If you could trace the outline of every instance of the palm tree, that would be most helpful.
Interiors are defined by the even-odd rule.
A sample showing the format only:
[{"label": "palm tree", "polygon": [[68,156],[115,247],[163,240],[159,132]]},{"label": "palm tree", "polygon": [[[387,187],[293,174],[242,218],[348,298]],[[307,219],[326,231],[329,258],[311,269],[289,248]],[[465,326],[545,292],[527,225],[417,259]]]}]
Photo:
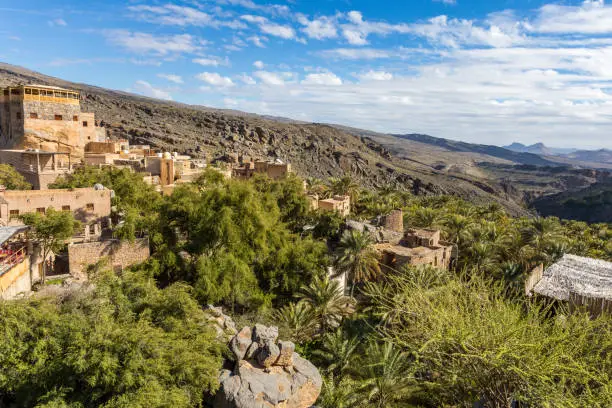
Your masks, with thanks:
[{"label": "palm tree", "polygon": [[290,330],[291,334],[291,339],[296,342],[300,343],[310,338],[315,334],[317,323],[316,318],[310,305],[304,302],[298,302],[296,303],[289,303],[279,310],[276,310],[273,314],[275,319]]},{"label": "palm tree", "polygon": [[460,241],[466,234],[470,227],[473,223],[471,219],[465,216],[458,214],[453,213],[453,214],[448,215],[444,218],[443,222],[446,232],[448,236],[448,240],[453,243],[458,244]]},{"label": "palm tree", "polygon": [[343,295],[339,282],[326,276],[325,278],[315,277],[309,286],[302,286],[299,296],[302,302],[306,304],[311,310],[316,320],[318,329],[320,333],[325,333],[331,328],[335,328],[339,326],[343,318],[354,312],[354,299]]},{"label": "palm tree", "polygon": [[351,176],[346,175],[340,178],[329,178],[329,189],[333,195],[349,195],[351,202],[351,206],[354,206],[354,203],[356,203],[359,196],[359,186],[354,180]]},{"label": "palm tree", "polygon": [[472,265],[473,269],[480,272],[493,270],[498,266],[499,260],[498,254],[495,246],[488,242],[479,242],[474,243],[466,249],[466,258],[470,265]]},{"label": "palm tree", "polygon": [[427,228],[433,227],[437,222],[439,217],[438,216],[439,211],[431,208],[425,207],[419,207],[415,212],[413,218],[413,222],[416,227]]},{"label": "palm tree", "polygon": [[323,361],[327,372],[335,376],[340,376],[346,373],[351,366],[355,357],[355,351],[359,345],[359,341],[356,337],[346,338],[342,330],[339,329],[334,332],[325,334],[323,337],[321,348],[313,351],[313,355]]},{"label": "palm tree", "polygon": [[367,402],[367,407],[384,407],[405,406],[408,399],[415,390],[414,379],[409,362],[408,355],[402,352],[392,344],[388,342],[381,343],[373,340],[369,344],[367,349],[364,353],[364,358],[359,361],[359,378],[365,382],[356,392]]},{"label": "palm tree", "polygon": [[373,280],[377,278],[381,273],[378,254],[372,246],[373,242],[371,235],[367,232],[362,232],[355,230],[346,230],[342,236],[337,251],[336,266],[339,271],[345,273],[351,281],[351,297],[353,293],[355,283]]},{"label": "palm tree", "polygon": [[361,406],[359,399],[360,397],[355,391],[358,385],[353,381],[347,377],[343,378],[339,380],[331,374],[328,378],[323,378],[322,392],[317,402],[317,407],[324,408],[355,408]]}]

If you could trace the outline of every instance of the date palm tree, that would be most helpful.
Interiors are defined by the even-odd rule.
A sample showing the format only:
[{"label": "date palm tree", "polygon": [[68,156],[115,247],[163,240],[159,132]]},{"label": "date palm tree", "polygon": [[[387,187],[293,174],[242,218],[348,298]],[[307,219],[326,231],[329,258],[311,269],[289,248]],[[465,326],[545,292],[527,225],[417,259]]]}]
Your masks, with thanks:
[{"label": "date palm tree", "polygon": [[309,285],[302,287],[298,296],[305,305],[310,308],[316,322],[318,333],[325,333],[330,329],[337,328],[340,324],[343,318],[353,313],[355,304],[353,299],[344,295],[338,281],[332,280],[327,276],[323,278],[315,277]]},{"label": "date palm tree", "polygon": [[342,236],[337,250],[336,267],[339,272],[345,273],[351,283],[351,297],[354,289],[355,283],[374,280],[380,276],[381,271],[378,254],[373,247],[373,240],[371,236],[368,232],[362,232],[355,230],[346,230]]},{"label": "date palm tree", "polygon": [[356,391],[363,401],[368,403],[363,406],[382,408],[406,406],[407,401],[416,389],[409,356],[400,350],[391,343],[372,340],[365,351],[364,356],[358,363],[360,373],[358,377],[363,381],[363,385]]},{"label": "date palm tree", "polygon": [[326,333],[323,337],[321,347],[313,352],[314,356],[323,362],[327,372],[337,378],[349,371],[355,359],[356,351],[359,345],[359,339],[355,337],[347,338],[341,329],[339,329],[334,332]]},{"label": "date palm tree", "polygon": [[316,333],[317,325],[316,317],[311,306],[305,302],[299,302],[295,303],[290,303],[286,305],[279,310],[276,310],[273,315],[276,320],[282,325],[288,328],[291,333],[291,340],[300,343],[311,338]]}]

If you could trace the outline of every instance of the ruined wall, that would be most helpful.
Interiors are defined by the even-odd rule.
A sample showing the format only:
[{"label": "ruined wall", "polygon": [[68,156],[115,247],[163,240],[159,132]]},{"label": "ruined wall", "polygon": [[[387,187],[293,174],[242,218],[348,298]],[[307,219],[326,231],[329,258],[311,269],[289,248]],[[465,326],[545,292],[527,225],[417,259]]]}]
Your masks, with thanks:
[{"label": "ruined wall", "polygon": [[57,210],[72,211],[76,219],[84,223],[88,223],[100,221],[105,218],[110,217],[111,211],[111,190],[95,190],[91,188],[80,188],[74,189],[34,190],[8,190],[0,193],[0,197],[4,199],[7,204],[0,207],[0,220],[3,225],[20,225],[21,221],[15,218],[26,212],[33,212],[40,208],[47,209],[51,207]]},{"label": "ruined wall", "polygon": [[141,239],[137,239],[133,242],[113,240],[108,240],[71,244],[68,246],[69,266],[70,274],[81,279],[87,279],[86,271],[87,266],[95,263],[102,258],[107,258],[109,266],[116,270],[121,269],[146,261],[150,255],[148,238]]},{"label": "ruined wall", "polygon": [[403,216],[403,212],[400,210],[395,210],[386,216],[385,215],[384,224],[384,228],[397,232],[403,233],[404,231]]}]

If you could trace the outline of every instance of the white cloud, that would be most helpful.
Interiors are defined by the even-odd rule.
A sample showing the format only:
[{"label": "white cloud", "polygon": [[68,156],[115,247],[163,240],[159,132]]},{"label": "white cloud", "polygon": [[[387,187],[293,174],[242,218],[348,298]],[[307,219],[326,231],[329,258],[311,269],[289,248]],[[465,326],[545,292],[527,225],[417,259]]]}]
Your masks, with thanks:
[{"label": "white cloud", "polygon": [[217,87],[230,87],[235,85],[231,78],[220,75],[219,73],[204,72],[197,75],[196,74],[196,78],[210,85]]},{"label": "white cloud", "polygon": [[603,1],[591,0],[593,1],[586,1],[580,6],[568,6],[553,4],[544,5],[539,11],[539,15],[532,25],[534,31],[545,33],[567,34],[572,33],[595,34],[612,34],[612,7],[605,5]]},{"label": "white cloud", "polygon": [[154,54],[163,56],[171,54],[193,53],[201,48],[196,42],[195,38],[188,34],[166,35],[155,36],[151,34],[139,32],[133,32],[125,30],[105,30],[104,34],[110,43],[121,47],[131,52],[139,54]]},{"label": "white cloud", "polygon": [[241,18],[246,21],[258,25],[262,33],[273,36],[279,37],[285,39],[294,39],[296,36],[295,30],[290,26],[279,24],[271,21],[264,17],[260,16],[247,15],[243,15]]},{"label": "white cloud", "polygon": [[314,85],[338,86],[343,84],[342,79],[337,76],[333,73],[329,72],[323,72],[317,73],[308,74],[301,84]]},{"label": "white cloud", "polygon": [[310,38],[319,40],[335,38],[338,36],[337,22],[337,18],[327,17],[325,16],[310,20],[307,16],[299,14],[297,17],[299,23],[304,26],[301,30],[303,32]]},{"label": "white cloud", "polygon": [[63,27],[67,26],[67,22],[64,20],[60,18],[56,18],[58,19],[55,19],[48,21],[48,25],[52,27],[59,26]]},{"label": "white cloud", "polygon": [[245,84],[248,85],[255,85],[256,83],[255,79],[250,76],[245,74],[242,74],[237,76],[237,78]]},{"label": "white cloud", "polygon": [[385,71],[376,71],[370,70],[370,71],[357,75],[360,80],[365,81],[389,81],[393,79],[393,74],[390,73]]},{"label": "white cloud", "polygon": [[159,88],[154,87],[150,83],[143,80],[137,80],[133,86],[133,91],[142,95],[158,99],[172,100],[171,94]]},{"label": "white cloud", "polygon": [[255,61],[253,64],[253,66],[261,70],[262,69],[266,66],[265,65],[262,61]]},{"label": "white cloud", "polygon": [[259,79],[265,84],[275,86],[281,86],[285,85],[285,77],[288,76],[281,73],[277,73],[266,71],[256,71],[253,75]]},{"label": "white cloud", "polygon": [[435,2],[439,2],[448,5],[455,5],[457,4],[457,0],[432,0]]},{"label": "white cloud", "polygon": [[247,38],[247,40],[251,42],[256,46],[260,48],[266,48],[265,42],[267,41],[267,38],[258,36],[252,36]]},{"label": "white cloud", "polygon": [[196,58],[192,60],[192,62],[203,66],[211,66],[215,67],[222,66],[229,66],[230,62],[228,57],[223,58],[215,56],[207,56],[209,57],[201,58]]},{"label": "white cloud", "polygon": [[157,76],[160,78],[162,78],[174,83],[179,84],[183,84],[184,82],[181,76],[174,74],[158,74]]},{"label": "white cloud", "polygon": [[192,7],[173,5],[175,4],[167,4],[163,6],[158,6],[140,5],[127,7],[135,17],[141,20],[157,24],[183,26],[208,26],[217,28],[222,27],[227,27],[235,29],[243,29],[247,27],[241,22],[236,20],[222,20],[213,15]]}]

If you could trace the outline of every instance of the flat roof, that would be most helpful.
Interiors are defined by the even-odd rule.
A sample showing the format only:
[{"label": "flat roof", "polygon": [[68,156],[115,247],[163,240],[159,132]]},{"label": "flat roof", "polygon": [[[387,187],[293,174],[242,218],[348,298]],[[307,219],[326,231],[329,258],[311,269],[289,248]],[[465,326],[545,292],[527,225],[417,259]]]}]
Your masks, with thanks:
[{"label": "flat roof", "polygon": [[433,248],[423,247],[422,246],[413,248],[405,247],[400,245],[384,244],[375,245],[375,248],[384,252],[388,252],[402,256],[408,257],[417,256],[422,256],[431,253],[443,247],[437,247]]},{"label": "flat roof", "polygon": [[539,294],[561,300],[569,300],[570,293],[576,293],[587,297],[598,298],[612,299],[612,262],[566,254],[558,261],[545,270],[541,279],[534,287],[533,291]]}]

